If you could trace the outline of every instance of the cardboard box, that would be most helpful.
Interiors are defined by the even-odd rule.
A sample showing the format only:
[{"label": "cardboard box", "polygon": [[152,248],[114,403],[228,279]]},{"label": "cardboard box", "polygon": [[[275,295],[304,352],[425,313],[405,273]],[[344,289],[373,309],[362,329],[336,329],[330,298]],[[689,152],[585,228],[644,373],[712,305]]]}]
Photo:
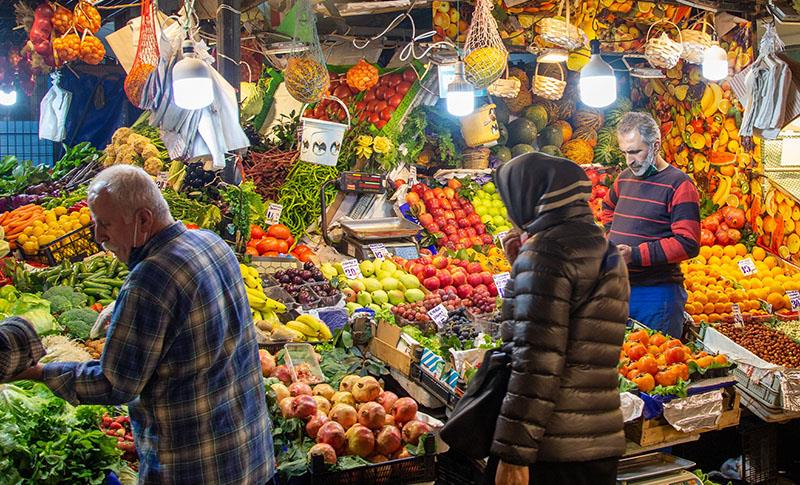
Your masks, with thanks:
[{"label": "cardboard box", "polygon": [[399,327],[380,321],[374,330],[374,336],[370,343],[369,348],[370,352],[376,357],[386,363],[389,367],[394,369],[407,376],[410,375],[411,363],[413,359],[412,355],[414,350],[415,344],[411,338],[407,340]]}]

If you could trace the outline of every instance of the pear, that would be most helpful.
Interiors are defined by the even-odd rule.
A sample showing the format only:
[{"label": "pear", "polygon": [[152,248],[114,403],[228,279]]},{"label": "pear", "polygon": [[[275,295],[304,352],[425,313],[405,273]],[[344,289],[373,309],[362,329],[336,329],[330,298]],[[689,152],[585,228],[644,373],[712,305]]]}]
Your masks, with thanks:
[{"label": "pear", "polygon": [[368,277],[372,276],[375,272],[374,265],[371,260],[365,260],[360,263],[360,268],[361,272],[364,277]]}]

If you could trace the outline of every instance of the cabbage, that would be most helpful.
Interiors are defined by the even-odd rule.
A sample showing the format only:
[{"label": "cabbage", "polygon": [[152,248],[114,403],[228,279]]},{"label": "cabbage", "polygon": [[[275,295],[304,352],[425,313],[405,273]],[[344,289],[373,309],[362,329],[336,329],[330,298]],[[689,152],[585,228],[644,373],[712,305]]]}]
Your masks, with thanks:
[{"label": "cabbage", "polygon": [[50,312],[50,302],[34,294],[26,293],[19,293],[13,286],[9,285],[0,289],[0,317],[5,318],[16,316],[20,317],[28,321],[39,335],[45,335],[59,331],[60,327]]}]

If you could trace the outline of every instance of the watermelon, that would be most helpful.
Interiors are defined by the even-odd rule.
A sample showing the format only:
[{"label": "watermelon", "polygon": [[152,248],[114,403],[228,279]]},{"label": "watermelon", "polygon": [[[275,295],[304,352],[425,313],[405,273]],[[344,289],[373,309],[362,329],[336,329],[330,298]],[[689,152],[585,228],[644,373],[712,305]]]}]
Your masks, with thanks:
[{"label": "watermelon", "polygon": [[536,151],[534,147],[528,144],[517,144],[512,147],[510,151],[512,158],[527,153],[533,153]]},{"label": "watermelon", "polygon": [[512,146],[520,144],[524,144],[533,146],[536,143],[538,130],[534,122],[525,118],[517,118],[508,125],[508,131],[509,135],[507,144]]},{"label": "watermelon", "polygon": [[539,105],[532,105],[525,109],[522,115],[527,119],[535,123],[538,131],[540,131],[546,127],[548,122],[548,115],[546,110],[543,106]]},{"label": "watermelon", "polygon": [[492,153],[498,160],[502,162],[506,162],[512,158],[512,152],[508,147],[499,145],[492,148]]},{"label": "watermelon", "polygon": [[500,136],[497,142],[498,145],[505,145],[508,140],[508,130],[504,124],[502,124],[498,123],[498,125]]},{"label": "watermelon", "polygon": [[504,125],[508,124],[510,116],[510,112],[505,102],[501,98],[497,98],[494,102],[495,106],[495,116],[499,124],[503,124]]},{"label": "watermelon", "polygon": [[540,150],[541,152],[552,156],[559,157],[563,157],[563,155],[559,147],[552,145],[545,145],[547,146],[542,146]]},{"label": "watermelon", "polygon": [[560,126],[554,125],[549,125],[539,132],[538,136],[538,140],[541,146],[550,145],[554,146],[559,147],[563,144],[564,140],[563,136],[563,132]]}]

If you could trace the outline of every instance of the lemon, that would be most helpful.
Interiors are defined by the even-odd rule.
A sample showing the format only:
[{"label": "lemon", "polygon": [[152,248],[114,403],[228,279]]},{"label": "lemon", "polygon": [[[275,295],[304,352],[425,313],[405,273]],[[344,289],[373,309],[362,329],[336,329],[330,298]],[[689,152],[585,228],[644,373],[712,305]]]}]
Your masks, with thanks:
[{"label": "lemon", "polygon": [[42,226],[35,226],[32,231],[31,236],[35,237],[39,237],[45,233],[45,228]]},{"label": "lemon", "polygon": [[22,248],[24,253],[30,255],[35,254],[38,250],[39,246],[38,246],[37,242],[33,241],[34,240],[30,240],[23,244]]},{"label": "lemon", "polygon": [[28,226],[24,228],[22,232],[26,235],[28,236],[32,235],[34,228],[33,226]]},{"label": "lemon", "polygon": [[30,236],[26,235],[24,232],[18,236],[17,241],[18,245],[23,245],[28,241],[29,237]]},{"label": "lemon", "polygon": [[74,221],[71,225],[71,230],[74,231],[79,229],[84,225],[80,223],[82,222],[77,221]]},{"label": "lemon", "polygon": [[50,235],[43,235],[38,238],[38,246],[45,246],[55,240],[54,236]]},{"label": "lemon", "polygon": [[89,214],[90,211],[88,207],[83,207],[78,211],[82,214]]},{"label": "lemon", "polygon": [[91,221],[91,219],[88,213],[81,213],[79,216],[79,222],[83,225],[88,225]]},{"label": "lemon", "polygon": [[62,223],[68,221],[69,219],[69,217],[65,215],[61,215],[58,219],[58,221]]},{"label": "lemon", "polygon": [[56,222],[57,218],[56,214],[55,213],[51,211],[52,212],[47,212],[45,216],[45,222],[49,223],[52,222]]},{"label": "lemon", "polygon": [[67,214],[68,211],[67,208],[66,208],[62,206],[58,206],[57,208],[56,206],[53,210],[57,216],[61,216]]}]

